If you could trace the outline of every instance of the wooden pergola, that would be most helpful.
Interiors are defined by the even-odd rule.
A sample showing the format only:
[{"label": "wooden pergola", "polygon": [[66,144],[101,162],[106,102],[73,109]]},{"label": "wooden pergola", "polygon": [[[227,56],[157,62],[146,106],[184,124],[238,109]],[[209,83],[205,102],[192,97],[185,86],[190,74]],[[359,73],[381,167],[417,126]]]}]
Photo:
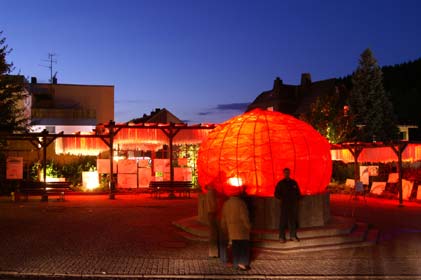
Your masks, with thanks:
[{"label": "wooden pergola", "polygon": [[410,142],[406,141],[397,141],[388,143],[378,142],[351,142],[336,144],[331,144],[331,150],[340,150],[345,149],[349,151],[352,155],[354,160],[354,178],[356,182],[360,179],[359,172],[359,163],[358,159],[364,149],[369,148],[378,148],[389,147],[393,151],[396,156],[397,163],[398,183],[399,202],[399,206],[403,206],[402,187],[402,156],[405,150]]},{"label": "wooden pergola", "polygon": [[[46,177],[47,149],[49,145],[59,138],[90,139],[99,139],[105,144],[109,151],[110,157],[110,173],[109,198],[114,200],[115,196],[116,184],[113,174],[113,167],[115,142],[119,133],[124,130],[128,131],[145,130],[163,132],[161,135],[154,134],[156,139],[131,139],[135,143],[141,144],[141,141],[153,141],[158,145],[167,144],[169,148],[170,172],[170,181],[174,182],[173,149],[174,143],[200,143],[205,135],[217,125],[213,124],[203,124],[193,125],[169,123],[146,123],[134,124],[128,123],[116,124],[113,120],[108,123],[99,125],[93,134],[64,134],[63,132],[55,134],[51,134],[46,130],[39,133],[30,133],[10,134],[2,135],[4,140],[13,141],[28,141],[37,149],[42,149],[43,153],[43,158],[42,162],[43,172],[44,194],[41,200],[46,201],[49,199],[46,191],[47,184]],[[198,133],[197,139],[193,139],[195,136],[195,132],[205,132],[203,133]],[[180,135],[179,139],[176,137]]]}]

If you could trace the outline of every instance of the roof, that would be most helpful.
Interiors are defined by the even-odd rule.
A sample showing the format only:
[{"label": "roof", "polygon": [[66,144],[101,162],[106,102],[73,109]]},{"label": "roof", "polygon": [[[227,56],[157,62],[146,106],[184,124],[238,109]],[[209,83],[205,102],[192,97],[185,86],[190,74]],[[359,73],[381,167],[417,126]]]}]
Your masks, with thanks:
[{"label": "roof", "polygon": [[258,95],[254,101],[248,106],[247,111],[257,108],[266,109],[270,107],[277,111],[296,116],[309,112],[311,105],[315,102],[318,97],[334,93],[337,89],[338,82],[335,78],[312,82],[311,81],[307,73],[308,77],[307,80],[302,81],[301,85],[293,85],[283,84],[280,78],[275,79],[273,88],[271,90],[265,91]]},{"label": "roof", "polygon": [[140,123],[183,123],[183,121],[181,120],[168,110],[165,108],[157,108],[148,115],[144,114],[142,117],[133,119],[128,122],[137,124]]},{"label": "roof", "polygon": [[84,87],[114,87],[114,85],[105,85],[87,84],[75,84],[57,83],[52,83],[54,84],[48,83],[40,83],[36,82],[38,83],[31,83],[27,84],[30,85],[32,87],[37,87],[56,86],[67,86]]}]

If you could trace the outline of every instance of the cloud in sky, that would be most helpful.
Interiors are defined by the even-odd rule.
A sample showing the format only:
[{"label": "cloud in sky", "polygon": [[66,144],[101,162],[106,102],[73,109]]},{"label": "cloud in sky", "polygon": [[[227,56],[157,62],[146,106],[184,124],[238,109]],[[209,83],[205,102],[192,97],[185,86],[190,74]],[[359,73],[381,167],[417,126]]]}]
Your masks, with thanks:
[{"label": "cloud in sky", "polygon": [[218,110],[230,110],[245,111],[250,103],[228,103],[226,104],[218,104],[216,108]]},{"label": "cloud in sky", "polygon": [[224,104],[217,104],[216,107],[211,108],[211,109],[206,111],[198,112],[197,115],[202,116],[206,116],[216,114],[227,111],[235,111],[244,112],[247,108],[247,106],[251,103],[226,103]]},{"label": "cloud in sky", "polygon": [[212,112],[208,111],[204,112],[202,112],[196,113],[200,116],[204,116],[212,114]]}]

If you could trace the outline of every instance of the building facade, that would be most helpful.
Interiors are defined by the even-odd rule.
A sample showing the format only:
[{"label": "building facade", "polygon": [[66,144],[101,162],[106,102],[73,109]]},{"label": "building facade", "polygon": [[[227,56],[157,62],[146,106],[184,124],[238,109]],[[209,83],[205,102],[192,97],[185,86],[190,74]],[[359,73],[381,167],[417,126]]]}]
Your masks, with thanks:
[{"label": "building facade", "polygon": [[31,127],[33,131],[39,131],[46,129],[51,133],[58,133],[62,131],[65,133],[73,133],[79,131],[92,131],[98,123],[104,123],[114,119],[114,86],[110,85],[90,85],[68,84],[59,84],[55,78],[53,83],[37,83],[37,78],[32,78],[27,87],[32,99],[31,103]]}]

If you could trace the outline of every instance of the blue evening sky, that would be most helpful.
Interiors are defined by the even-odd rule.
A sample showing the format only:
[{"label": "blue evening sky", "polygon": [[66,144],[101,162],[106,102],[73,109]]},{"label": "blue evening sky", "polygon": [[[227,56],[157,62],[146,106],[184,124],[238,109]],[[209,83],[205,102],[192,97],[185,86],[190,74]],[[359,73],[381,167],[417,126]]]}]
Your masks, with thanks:
[{"label": "blue evening sky", "polygon": [[395,64],[421,57],[421,1],[398,0],[324,1],[320,0],[306,1],[187,0],[153,0],[147,1],[123,0],[107,1],[81,0],[5,1],[0,4],[0,27],[10,47],[14,49],[8,59],[13,61],[17,71],[28,77],[37,76],[39,81],[48,81],[49,70],[40,66],[49,52],[56,52],[58,63],[55,67],[60,83],[100,84],[115,85],[115,116],[117,121],[125,121],[142,115],[157,107],[165,107],[184,120],[194,123],[203,122],[220,122],[239,113],[243,103],[251,102],[262,91],[272,88],[274,78],[279,75],[285,83],[298,84],[302,72],[311,72],[313,81],[350,74],[355,69],[360,53],[370,46],[381,65]]}]

